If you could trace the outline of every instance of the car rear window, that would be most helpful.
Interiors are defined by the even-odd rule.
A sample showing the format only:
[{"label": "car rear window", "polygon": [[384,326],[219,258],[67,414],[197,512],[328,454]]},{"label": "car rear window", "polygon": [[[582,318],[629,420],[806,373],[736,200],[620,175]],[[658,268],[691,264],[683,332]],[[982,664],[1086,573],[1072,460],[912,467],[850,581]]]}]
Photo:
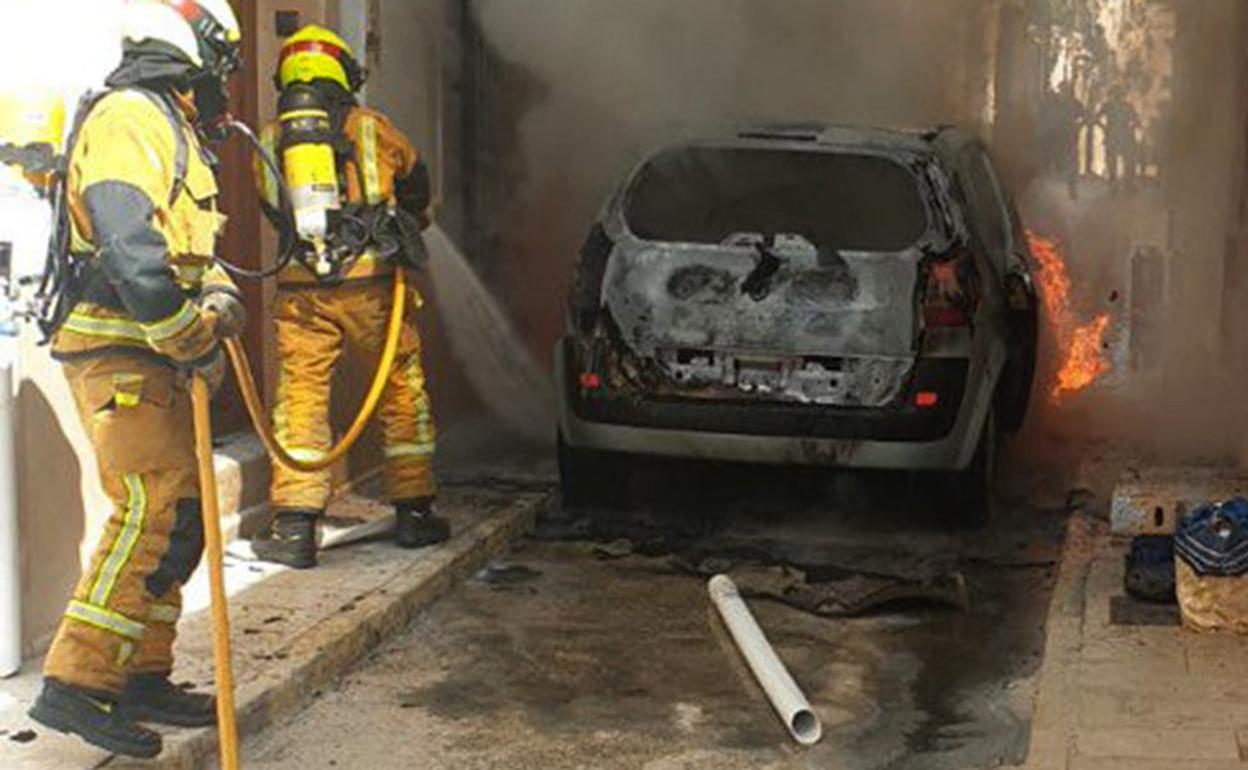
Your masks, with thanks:
[{"label": "car rear window", "polygon": [[918,178],[896,161],[874,155],[747,148],[683,148],[662,152],[645,165],[636,177],[628,194],[625,215],[632,232],[645,240],[720,244],[735,233],[800,234],[820,249],[887,252],[906,250],[921,238],[929,225]]}]

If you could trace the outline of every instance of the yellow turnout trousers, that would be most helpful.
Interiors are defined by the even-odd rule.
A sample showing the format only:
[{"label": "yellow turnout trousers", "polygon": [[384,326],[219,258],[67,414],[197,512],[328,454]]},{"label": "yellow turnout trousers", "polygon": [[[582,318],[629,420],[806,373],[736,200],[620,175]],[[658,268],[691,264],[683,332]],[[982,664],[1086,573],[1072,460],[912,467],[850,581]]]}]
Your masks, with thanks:
[{"label": "yellow turnout trousers", "polygon": [[182,377],[171,366],[135,354],[112,353],[63,364],[82,421],[93,445],[103,487],[113,504],[113,512],[89,565],[74,593],[45,663],[45,676],[103,694],[119,694],[129,673],[169,673],[172,669],[172,647],[181,610],[181,588],[197,566],[202,553],[203,540],[189,392]]},{"label": "yellow turnout trousers", "polygon": [[[318,460],[331,448],[333,438],[329,415],[333,370],[346,347],[353,366],[367,378],[373,375],[383,346],[393,290],[390,280],[367,280],[328,286],[312,285],[279,291],[275,317],[280,366],[273,423],[277,440],[297,459]],[[421,357],[421,341],[415,317],[423,301],[414,288],[410,291],[397,357],[379,408],[384,444],[386,493],[392,501],[434,496],[436,489],[432,467],[435,433]],[[290,470],[274,462],[271,498],[274,510],[324,510],[331,493],[331,472],[305,473]]]}]

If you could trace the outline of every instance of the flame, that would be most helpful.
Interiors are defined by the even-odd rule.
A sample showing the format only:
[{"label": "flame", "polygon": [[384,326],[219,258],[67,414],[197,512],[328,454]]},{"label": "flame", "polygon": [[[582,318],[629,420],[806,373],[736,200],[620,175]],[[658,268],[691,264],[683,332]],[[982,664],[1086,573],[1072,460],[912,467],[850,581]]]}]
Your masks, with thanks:
[{"label": "flame", "polygon": [[1050,394],[1054,401],[1060,401],[1065,394],[1083,391],[1110,370],[1110,365],[1104,354],[1103,346],[1110,319],[1109,314],[1100,314],[1090,321],[1081,324],[1070,303],[1071,282],[1062,249],[1058,242],[1028,231],[1027,235],[1031,252],[1040,266],[1036,275],[1041,295],[1059,350],[1060,362]]}]

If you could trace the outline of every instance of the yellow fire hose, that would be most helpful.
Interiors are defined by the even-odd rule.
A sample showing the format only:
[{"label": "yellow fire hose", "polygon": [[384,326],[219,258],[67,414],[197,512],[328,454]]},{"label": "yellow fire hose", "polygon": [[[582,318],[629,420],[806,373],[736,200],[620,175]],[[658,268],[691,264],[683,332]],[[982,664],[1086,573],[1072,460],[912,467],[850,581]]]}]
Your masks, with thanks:
[{"label": "yellow fire hose", "polygon": [[239,766],[238,740],[235,712],[229,621],[224,583],[223,551],[213,453],[210,409],[211,393],[208,383],[201,376],[194,376],[191,385],[192,403],[205,539],[205,554],[209,568],[213,622],[213,644],[221,766],[223,770],[237,770]]},{"label": "yellow fire hose", "polygon": [[[210,406],[212,392],[202,376],[192,378],[191,391],[205,539],[205,554],[209,568],[213,622],[213,643],[221,766],[222,770],[238,770],[239,757],[228,610],[224,579],[223,549],[213,454]],[[344,456],[358,439],[375,411],[386,385],[396,357],[406,303],[406,277],[403,269],[397,269],[395,273],[393,301],[384,347],[370,388],[359,413],[342,439],[321,459],[311,462],[294,459],[277,439],[263,407],[245,351],[237,338],[226,339],[225,344],[251,420],[267,451],[275,459],[293,470],[313,472],[325,469]]]},{"label": "yellow fire hose", "polygon": [[406,281],[405,270],[396,268],[391,312],[384,347],[370,388],[359,412],[342,439],[323,457],[314,461],[304,461],[292,457],[275,436],[268,416],[264,409],[244,348],[237,338],[226,339],[225,343],[249,416],[267,452],[284,466],[296,471],[314,472],[326,469],[342,458],[359,438],[374,413],[387,384],[394,362],[402,329],[406,298]]}]

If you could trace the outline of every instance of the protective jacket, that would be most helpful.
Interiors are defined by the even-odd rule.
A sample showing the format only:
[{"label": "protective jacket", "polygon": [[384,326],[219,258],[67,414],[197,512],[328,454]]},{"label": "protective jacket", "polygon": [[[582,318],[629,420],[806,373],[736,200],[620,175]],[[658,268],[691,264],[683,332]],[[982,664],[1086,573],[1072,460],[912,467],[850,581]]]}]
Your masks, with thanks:
[{"label": "protective jacket", "polygon": [[83,270],[81,298],[53,340],[53,355],[63,360],[118,349],[141,352],[186,364],[214,353],[216,341],[208,319],[201,315],[195,300],[205,291],[238,292],[225,272],[213,262],[216,242],[226,219],[216,208],[218,189],[209,155],[202,149],[191,123],[195,108],[188,99],[129,87],[109,93],[96,103],[81,127],[70,156],[67,189],[72,228],[71,252],[82,261]]},{"label": "protective jacket", "polygon": [[[384,115],[368,108],[352,104],[343,108],[334,120],[340,126],[337,169],[345,206],[362,219],[396,210],[417,221],[421,229],[429,223],[427,211],[430,201],[430,185],[427,167],[417,149]],[[337,280],[351,281],[389,276],[402,259],[384,255],[378,243],[369,241],[353,259],[348,268]],[[267,215],[281,231],[286,230],[279,185],[271,170],[257,159],[255,171]],[[309,267],[295,259],[278,277],[279,286],[309,285],[321,281]],[[280,158],[280,126],[271,123],[261,134],[262,143],[271,157]]]}]

